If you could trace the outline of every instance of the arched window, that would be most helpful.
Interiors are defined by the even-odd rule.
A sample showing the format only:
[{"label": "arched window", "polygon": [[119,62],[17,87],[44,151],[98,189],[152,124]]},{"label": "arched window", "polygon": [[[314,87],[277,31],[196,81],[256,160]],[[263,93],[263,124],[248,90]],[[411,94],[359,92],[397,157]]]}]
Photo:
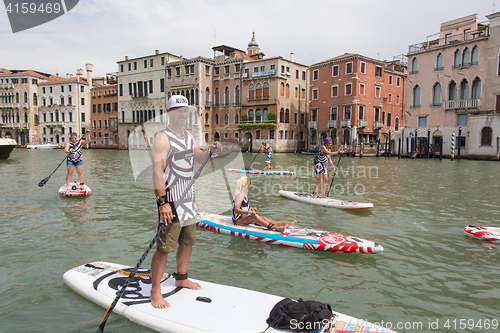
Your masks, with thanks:
[{"label": "arched window", "polygon": [[255,114],[256,116],[256,122],[262,122],[262,113],[260,109],[257,109]]},{"label": "arched window", "polygon": [[472,50],[471,57],[471,65],[477,65],[479,61],[479,48],[478,46],[474,46]]},{"label": "arched window", "polygon": [[37,106],[37,95],[35,92],[33,95],[33,105]]},{"label": "arched window", "polygon": [[235,88],[235,94],[234,98],[235,102],[235,105],[240,105],[240,88],[238,84]]},{"label": "arched window", "polygon": [[220,101],[219,90],[218,88],[215,88],[214,95],[214,104],[215,106],[219,106],[220,105]]},{"label": "arched window", "polygon": [[473,82],[472,85],[472,94],[471,98],[475,99],[480,98],[481,98],[481,79],[478,77],[476,77]]},{"label": "arched window", "polygon": [[455,81],[453,80],[449,83],[448,88],[448,100],[455,100],[457,97],[457,91],[456,93],[457,86]]},{"label": "arched window", "polygon": [[205,113],[205,125],[209,125],[209,114],[207,113]]},{"label": "arched window", "polygon": [[463,52],[463,58],[462,65],[465,66],[469,66],[470,64],[470,52],[469,48],[465,48]]},{"label": "arched window", "polygon": [[215,114],[214,119],[214,125],[219,125],[219,118],[218,114]]},{"label": "arched window", "polygon": [[484,127],[481,132],[481,146],[491,146],[492,140],[492,131],[491,127]]},{"label": "arched window", "polygon": [[263,121],[268,121],[268,118],[269,112],[267,108],[266,107],[263,111]]},{"label": "arched window", "polygon": [[412,95],[412,107],[420,107],[420,101],[421,89],[419,85],[417,85],[413,88]]},{"label": "arched window", "polygon": [[229,119],[229,118],[228,114],[225,114],[224,119],[224,124],[227,125],[228,125]]},{"label": "arched window", "polygon": [[438,82],[434,84],[432,91],[432,105],[435,106],[440,106],[441,104],[441,86],[439,82]]},{"label": "arched window", "polygon": [[415,57],[414,57],[411,62],[411,73],[413,74],[417,74],[418,72],[418,59]]},{"label": "arched window", "polygon": [[234,117],[234,120],[235,124],[239,124],[239,115],[237,112]]},{"label": "arched window", "polygon": [[200,105],[199,96],[199,92],[198,88],[196,88],[195,93],[195,105]]},{"label": "arched window", "polygon": [[469,93],[468,81],[465,79],[461,81],[460,88],[460,92],[459,99],[468,99]]},{"label": "arched window", "polygon": [[224,93],[224,104],[225,106],[229,106],[230,102],[229,98],[230,96],[228,95],[230,95],[229,91],[229,87],[226,86]]},{"label": "arched window", "polygon": [[254,122],[254,112],[253,110],[249,110],[248,113],[248,121],[250,122]]},{"label": "arched window", "polygon": [[279,119],[280,123],[284,123],[285,119],[284,109],[282,107],[280,110],[280,117]]},{"label": "arched window", "polygon": [[28,114],[26,111],[24,114],[24,123],[28,123]]},{"label": "arched window", "polygon": [[206,86],[205,93],[205,105],[209,106],[210,104],[210,89],[207,87]]},{"label": "arched window", "polygon": [[255,87],[255,94],[257,99],[261,99],[262,97],[262,85],[261,83],[257,83]]},{"label": "arched window", "polygon": [[285,84],[282,82],[280,85],[280,96],[285,96]]},{"label": "arched window", "polygon": [[285,114],[285,121],[283,122],[288,123],[289,123],[289,116],[290,114],[289,109],[286,109]]},{"label": "arched window", "polygon": [[24,92],[23,98],[23,102],[26,103],[28,103],[28,96],[27,92]]},{"label": "arched window", "polygon": [[442,53],[440,53],[437,55],[436,62],[436,70],[443,70],[444,68],[444,57]]},{"label": "arched window", "polygon": [[289,84],[286,84],[286,97],[289,98],[290,96],[290,88]]},{"label": "arched window", "polygon": [[252,100],[255,98],[255,88],[253,84],[250,84],[248,90],[248,97],[251,101]]},{"label": "arched window", "polygon": [[15,97],[16,98],[16,102],[14,103],[19,103],[19,94],[17,91]]},{"label": "arched window", "polygon": [[269,83],[267,82],[266,81],[263,85],[263,98],[269,98],[270,94],[269,93]]},{"label": "arched window", "polygon": [[399,131],[399,117],[396,117],[394,122],[395,130],[395,131]]},{"label": "arched window", "polygon": [[461,65],[461,54],[460,50],[457,49],[454,53],[454,60],[453,67],[456,68],[460,67]]}]

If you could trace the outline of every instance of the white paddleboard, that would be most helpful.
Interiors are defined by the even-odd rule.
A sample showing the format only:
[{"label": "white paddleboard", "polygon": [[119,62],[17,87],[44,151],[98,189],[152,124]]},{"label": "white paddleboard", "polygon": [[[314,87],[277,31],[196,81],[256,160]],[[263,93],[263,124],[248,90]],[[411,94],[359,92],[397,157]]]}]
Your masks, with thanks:
[{"label": "white paddleboard", "polygon": [[[266,321],[271,310],[283,297],[263,293],[235,287],[206,282],[190,278],[201,285],[202,290],[193,290],[175,287],[175,280],[165,277],[161,284],[163,295],[172,307],[165,309],[157,309],[152,307],[149,300],[151,286],[149,277],[150,271],[140,268],[138,273],[130,283],[122,297],[115,307],[114,312],[124,316],[134,322],[161,332],[180,333],[257,333],[262,332],[268,327]],[[94,262],[89,264],[78,266],[66,272],[63,276],[64,282],[75,291],[90,300],[107,309],[115,298],[117,293],[133,268],[128,266],[104,262]],[[334,316],[327,328],[321,329],[315,332],[331,333],[343,330],[350,332],[354,331],[373,332],[394,332],[352,317],[334,311]],[[290,332],[269,328],[265,333]],[[197,300],[197,296],[210,299],[209,303]],[[96,319],[96,328],[100,323]]]},{"label": "white paddleboard", "polygon": [[323,206],[352,210],[355,209],[369,209],[373,208],[373,204],[369,203],[355,202],[335,199],[327,198],[315,198],[310,194],[289,191],[281,190],[280,189],[279,194],[288,198],[299,201]]}]

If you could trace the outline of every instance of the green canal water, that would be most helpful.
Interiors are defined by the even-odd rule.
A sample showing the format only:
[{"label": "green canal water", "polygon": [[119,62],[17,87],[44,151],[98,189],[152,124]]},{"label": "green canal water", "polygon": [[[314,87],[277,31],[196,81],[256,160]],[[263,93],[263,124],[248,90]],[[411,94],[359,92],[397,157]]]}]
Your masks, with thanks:
[{"label": "green canal water", "polygon": [[[289,297],[316,300],[329,303],[335,311],[389,326],[399,332],[492,332],[500,319],[500,246],[465,237],[462,229],[469,224],[500,226],[500,168],[498,163],[483,161],[450,161],[386,158],[342,158],[331,196],[354,201],[373,202],[374,208],[369,211],[352,212],[314,206],[289,200],[278,195],[278,189],[311,191],[316,179],[312,171],[313,155],[276,154],[272,166],[297,170],[295,177],[253,175],[249,195],[252,205],[258,207],[261,214],[277,220],[297,220],[300,226],[337,232],[376,241],[386,249],[380,254],[335,254],[269,245],[249,240],[199,229],[189,269],[190,276],[197,279]],[[65,164],[58,170],[44,187],[37,187],[38,182],[49,175],[64,157],[63,150],[32,151],[17,148],[8,160],[0,160],[0,332],[95,332],[105,310],[75,293],[62,282],[63,273],[80,264],[101,260],[134,266],[155,234],[157,213],[153,192],[141,181],[137,184],[135,179],[148,163],[140,153],[130,156],[127,151],[101,150],[84,150],[84,180],[94,192],[86,198],[60,197],[56,190],[64,183]],[[241,168],[255,157],[247,153],[234,159],[233,155],[208,164],[195,187],[200,212],[229,213],[231,204],[229,191],[241,174],[222,171],[220,164]],[[113,313],[106,326],[106,332],[147,332],[151,331]],[[264,168],[263,155],[258,156],[251,168]],[[172,256],[166,268],[169,273],[175,271],[175,263]],[[149,268],[151,253],[143,266]],[[138,177],[147,179],[147,169]]]}]

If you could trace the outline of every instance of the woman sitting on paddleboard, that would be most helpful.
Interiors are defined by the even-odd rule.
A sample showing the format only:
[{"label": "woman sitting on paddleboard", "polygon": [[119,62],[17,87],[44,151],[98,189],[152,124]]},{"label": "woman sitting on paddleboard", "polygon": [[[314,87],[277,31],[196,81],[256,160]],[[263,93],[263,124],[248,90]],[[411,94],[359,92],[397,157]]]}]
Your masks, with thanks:
[{"label": "woman sitting on paddleboard", "polygon": [[336,169],[331,159],[330,155],[336,155],[344,151],[337,152],[331,151],[333,145],[331,137],[326,137],[320,151],[318,153],[314,160],[314,164],[315,172],[318,176],[317,182],[314,188],[313,198],[317,198],[316,195],[320,185],[322,184],[322,197],[325,198],[326,196],[325,192],[328,185],[328,177],[327,172],[328,162],[330,163],[335,174]]},{"label": "woman sitting on paddleboard", "polygon": [[249,178],[243,175],[237,182],[237,186],[235,198],[233,200],[233,207],[232,220],[234,224],[243,225],[251,224],[252,223],[260,225],[270,230],[280,232],[284,231],[286,227],[296,224],[297,221],[291,222],[280,222],[271,220],[257,214],[257,208],[251,207],[246,194],[251,183]]}]

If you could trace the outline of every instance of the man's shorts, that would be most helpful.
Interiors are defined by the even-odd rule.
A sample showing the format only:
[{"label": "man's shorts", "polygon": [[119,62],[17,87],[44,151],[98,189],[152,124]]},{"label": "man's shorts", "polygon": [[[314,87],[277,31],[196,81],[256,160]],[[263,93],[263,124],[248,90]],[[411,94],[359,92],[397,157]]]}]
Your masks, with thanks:
[{"label": "man's shorts", "polygon": [[[174,252],[177,245],[182,246],[193,246],[196,242],[195,232],[196,230],[196,218],[192,218],[181,222],[171,223],[165,226],[165,228],[158,239],[157,244],[157,250],[161,252],[168,252],[166,253]],[[160,228],[161,224],[159,224],[157,230]]]},{"label": "man's shorts", "polygon": [[266,161],[265,159],[266,163],[270,163],[272,159],[272,157],[266,157]]},{"label": "man's shorts", "polygon": [[81,166],[83,165],[83,161],[81,160],[80,160],[76,162],[70,161],[68,158],[67,160],[67,166]]}]

